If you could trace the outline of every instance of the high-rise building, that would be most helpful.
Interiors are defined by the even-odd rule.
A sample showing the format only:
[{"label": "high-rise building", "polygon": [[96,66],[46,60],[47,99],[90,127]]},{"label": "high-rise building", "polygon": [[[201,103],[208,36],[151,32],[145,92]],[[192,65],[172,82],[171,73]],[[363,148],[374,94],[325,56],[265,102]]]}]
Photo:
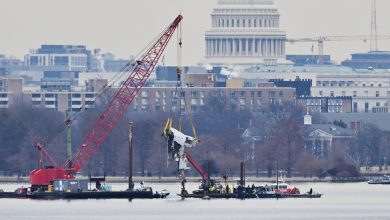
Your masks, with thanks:
[{"label": "high-rise building", "polygon": [[88,56],[90,55],[90,51],[85,48],[87,47],[80,45],[43,45],[38,49],[25,56],[25,63],[29,68],[30,70],[53,71],[68,71],[83,72],[87,71],[88,65]]},{"label": "high-rise building", "polygon": [[239,65],[243,66],[264,65],[268,66],[277,65],[290,65],[293,63],[285,59],[285,51],[286,33],[279,28],[279,21],[280,15],[272,0],[219,0],[218,5],[213,11],[211,15],[212,21],[212,26],[210,30],[206,32],[205,37],[206,49],[205,62],[214,66],[222,66]]}]

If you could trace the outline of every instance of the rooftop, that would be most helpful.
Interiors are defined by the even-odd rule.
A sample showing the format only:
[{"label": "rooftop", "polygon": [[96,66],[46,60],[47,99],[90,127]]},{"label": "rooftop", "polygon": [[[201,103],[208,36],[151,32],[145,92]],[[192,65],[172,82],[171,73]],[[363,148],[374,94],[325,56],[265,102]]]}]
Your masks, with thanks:
[{"label": "rooftop", "polygon": [[347,124],[349,127],[351,123],[352,122],[358,122],[368,124],[372,124],[376,125],[379,129],[390,131],[390,118],[387,114],[371,113],[328,113],[324,114],[320,114],[321,118],[322,121],[327,123],[328,122],[332,122],[335,120],[341,120]]}]

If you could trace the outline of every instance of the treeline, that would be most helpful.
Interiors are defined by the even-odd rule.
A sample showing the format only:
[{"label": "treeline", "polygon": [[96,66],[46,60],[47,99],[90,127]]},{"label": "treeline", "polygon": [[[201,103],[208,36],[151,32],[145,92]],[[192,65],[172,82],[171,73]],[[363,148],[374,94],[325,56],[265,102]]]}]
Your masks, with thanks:
[{"label": "treeline", "polygon": [[[196,147],[188,150],[194,159],[206,169],[209,162],[214,175],[238,175],[240,161],[246,161],[247,172],[252,175],[274,175],[277,164],[280,169],[286,170],[288,176],[294,175],[313,176],[359,176],[358,167],[366,165],[379,165],[383,168],[390,156],[389,146],[390,136],[389,132],[382,131],[373,125],[364,125],[356,135],[355,139],[347,144],[336,148],[325,158],[320,159],[312,155],[306,145],[305,138],[301,131],[304,111],[291,103],[285,103],[273,106],[260,112],[253,113],[246,110],[238,110],[233,106],[227,107],[227,97],[217,95],[206,98],[204,107],[198,112],[192,115],[198,137],[202,142]],[[168,112],[154,113],[146,112],[128,112],[119,122],[101,148],[80,172],[86,175],[128,175],[128,125],[129,121],[133,122],[134,148],[134,175],[171,176],[177,175],[177,163],[168,159],[166,142],[162,136],[163,128],[168,117],[173,117],[176,126],[181,117],[184,133],[192,135],[187,115],[180,117],[176,113]],[[33,148],[33,143],[37,141],[42,142],[47,150],[60,165],[66,162],[66,146],[65,115],[54,110],[33,108],[23,104],[18,104],[9,109],[0,109],[0,170],[6,175],[28,175],[29,171],[37,167],[39,158],[37,150]],[[90,109],[78,114],[72,126],[72,137],[73,153],[77,152],[86,135],[94,126],[98,117],[109,99],[101,100],[94,109]],[[255,142],[241,137],[247,128],[259,131]],[[187,175],[199,175],[192,168]]]}]

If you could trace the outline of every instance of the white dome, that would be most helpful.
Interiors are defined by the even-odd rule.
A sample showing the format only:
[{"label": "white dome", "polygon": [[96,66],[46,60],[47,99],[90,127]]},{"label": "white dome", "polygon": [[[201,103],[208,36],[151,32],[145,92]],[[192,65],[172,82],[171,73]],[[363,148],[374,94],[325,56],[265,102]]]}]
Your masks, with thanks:
[{"label": "white dome", "polygon": [[206,49],[206,62],[214,66],[237,66],[272,65],[288,63],[285,58],[285,49],[286,33],[279,28],[279,21],[280,15],[277,8],[274,4],[273,0],[219,0],[218,5],[213,11],[211,15],[211,29],[205,33]]}]

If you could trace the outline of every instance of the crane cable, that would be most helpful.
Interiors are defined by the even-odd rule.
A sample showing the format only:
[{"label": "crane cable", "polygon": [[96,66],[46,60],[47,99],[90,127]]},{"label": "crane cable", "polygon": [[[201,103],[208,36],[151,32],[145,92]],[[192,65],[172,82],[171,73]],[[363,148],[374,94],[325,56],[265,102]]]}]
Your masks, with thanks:
[{"label": "crane cable", "polygon": [[[180,116],[179,123],[179,129],[181,132],[182,128],[182,122],[181,118],[182,114],[181,109],[182,94],[184,94],[182,80],[183,69],[182,64],[182,44],[183,46],[182,37],[182,26],[180,23],[179,29],[178,33],[177,31],[179,43],[178,42],[177,66],[178,64],[177,71],[178,81],[177,85],[181,86],[180,87],[180,95],[179,118]],[[185,94],[183,100],[184,102],[184,109],[187,116],[188,117],[192,132],[193,137],[197,140],[197,138],[195,126],[192,119],[192,116],[189,109],[187,104]]]},{"label": "crane cable", "polygon": [[[167,28],[166,28],[162,31],[151,41],[136,55],[134,60],[131,60],[124,66],[109,80],[108,81],[106,86],[104,86],[98,90],[95,94],[94,98],[95,102],[108,90],[113,87],[118,81],[120,79],[126,76],[133,71],[135,66],[136,66],[136,61],[143,55],[145,51],[163,35],[169,27],[168,25]],[[85,108],[86,104],[85,102],[77,109],[81,109],[80,110],[79,112],[71,112],[73,113],[70,117],[65,119],[65,123],[63,122],[59,123],[59,124],[55,130],[58,131],[46,141],[46,145],[48,146],[52,144],[60,134],[65,131],[68,125],[73,123],[81,114],[87,110],[87,108]],[[121,86],[124,82],[121,82],[120,85]]]}]

